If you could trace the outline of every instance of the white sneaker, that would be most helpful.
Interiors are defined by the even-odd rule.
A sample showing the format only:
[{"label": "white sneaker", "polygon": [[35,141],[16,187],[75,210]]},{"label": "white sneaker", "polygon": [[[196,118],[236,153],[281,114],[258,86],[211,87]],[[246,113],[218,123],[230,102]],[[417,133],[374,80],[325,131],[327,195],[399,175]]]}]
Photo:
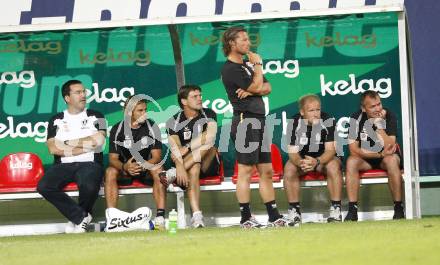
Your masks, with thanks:
[{"label": "white sneaker", "polygon": [[73,231],[75,227],[74,223],[70,221],[66,224],[65,229],[65,233],[68,234],[73,233]]},{"label": "white sneaker", "polygon": [[292,221],[294,225],[292,225],[296,227],[300,226],[301,222],[301,214],[298,213],[295,208],[288,210],[288,214],[287,218],[291,220]]},{"label": "white sneaker", "polygon": [[150,208],[146,207],[141,207],[136,210],[130,213],[125,212],[115,208],[107,208],[105,213],[106,215],[106,226],[104,230],[106,232],[117,232],[137,230],[150,230],[150,221],[152,213]]},{"label": "white sneaker", "polygon": [[267,227],[294,227],[298,226],[295,222],[295,221],[287,217],[281,216],[281,217],[272,222],[269,221],[267,225]]},{"label": "white sneaker", "polygon": [[204,228],[205,226],[205,225],[203,221],[203,216],[201,211],[196,211],[198,212],[194,212],[192,217],[191,220],[191,226],[194,228]]},{"label": "white sneaker", "polygon": [[154,228],[155,230],[159,230],[161,231],[165,230],[165,218],[162,216],[156,216],[154,219],[153,224],[154,222]]},{"label": "white sneaker", "polygon": [[176,168],[173,167],[165,171],[163,171],[159,173],[160,181],[165,187],[168,187],[168,185],[174,183],[176,179]]},{"label": "white sneaker", "polygon": [[244,229],[262,229],[266,228],[266,226],[261,224],[257,221],[255,217],[252,216],[251,218],[243,223],[240,224],[240,227]]},{"label": "white sneaker", "polygon": [[77,225],[72,223],[73,227],[73,228],[71,231],[69,228],[69,231],[66,225],[66,233],[86,233],[87,231],[88,226],[92,220],[92,216],[89,214],[85,217],[84,217],[80,224]]},{"label": "white sneaker", "polygon": [[330,208],[330,214],[327,220],[327,222],[342,222],[342,219],[341,208],[337,206],[333,206],[333,204]]}]

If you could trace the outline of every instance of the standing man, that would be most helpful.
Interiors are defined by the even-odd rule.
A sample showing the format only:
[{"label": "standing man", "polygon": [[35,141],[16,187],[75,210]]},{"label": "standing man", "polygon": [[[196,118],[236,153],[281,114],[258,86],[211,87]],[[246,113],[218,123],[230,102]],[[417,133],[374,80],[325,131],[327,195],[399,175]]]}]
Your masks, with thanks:
[{"label": "standing man", "polygon": [[335,119],[324,112],[321,112],[321,102],[319,97],[313,94],[309,94],[300,98],[299,103],[299,107],[300,113],[293,116],[292,122],[288,129],[291,134],[290,142],[288,146],[289,160],[286,162],[284,170],[284,185],[289,205],[288,218],[294,221],[298,226],[301,221],[300,203],[299,199],[300,195],[300,177],[310,172],[317,172],[323,174],[327,179],[327,184],[331,201],[330,214],[327,220],[329,222],[342,222],[341,209],[341,197],[342,183],[341,160],[336,156],[335,145]]},{"label": "standing man", "polygon": [[[153,197],[155,201],[157,210],[154,222],[155,229],[161,230],[165,229],[165,207],[166,191],[164,186],[160,183],[159,174],[163,169],[160,165],[162,150],[162,144],[160,140],[161,135],[159,127],[150,119],[147,119],[147,103],[145,99],[140,99],[132,96],[126,99],[124,107],[124,119],[111,128],[109,146],[109,166],[106,171],[105,176],[105,194],[107,206],[106,214],[107,220],[107,224],[111,223],[112,215],[113,209],[117,207],[118,195],[118,183],[121,185],[131,185],[133,178],[139,179],[142,183],[153,186]],[[143,161],[136,160],[133,152],[137,152]],[[106,225],[107,228],[112,226]]]},{"label": "standing man", "polygon": [[[234,109],[234,114],[231,127],[231,137],[235,143],[238,166],[237,198],[239,203],[241,214],[241,219],[240,223],[242,228],[257,228],[264,227],[251,215],[250,204],[250,180],[253,168],[256,166],[260,176],[259,183],[260,194],[269,215],[268,226],[294,226],[293,222],[281,215],[277,208],[272,180],[273,175],[270,149],[271,139],[264,139],[265,125],[265,108],[262,96],[268,95],[271,91],[271,86],[263,76],[261,56],[250,51],[250,41],[246,30],[241,27],[232,27],[225,31],[222,39],[223,45],[223,51],[227,59],[221,72],[221,77],[229,99]],[[248,60],[243,59],[246,55]]]},{"label": "standing man", "polygon": [[[54,155],[54,164],[45,174],[38,184],[37,189],[40,194],[57,208],[69,221],[66,227],[66,233],[84,233],[92,219],[91,212],[98,195],[103,175],[103,160],[102,147],[105,143],[106,129],[106,122],[104,116],[100,113],[86,108],[86,92],[82,83],[77,80],[71,80],[63,84],[61,92],[64,99],[67,104],[67,109],[63,112],[57,114],[50,119],[48,127],[47,145],[50,153]],[[78,204],[63,191],[64,186],[74,181],[78,185],[79,195]]]},{"label": "standing man", "polygon": [[217,149],[214,145],[216,136],[217,129],[216,114],[211,109],[203,108],[202,103],[202,95],[201,88],[195,85],[185,85],[180,88],[178,94],[178,102],[182,110],[167,121],[167,126],[169,143],[172,151],[172,158],[176,167],[161,174],[161,180],[165,186],[177,180],[177,184],[187,189],[192,212],[191,226],[195,228],[201,228],[205,227],[202,213],[200,207],[200,188],[199,179],[210,176],[215,176],[219,175],[220,163],[217,153]]},{"label": "standing man", "polygon": [[394,203],[394,214],[393,219],[400,219],[404,218],[404,208],[402,202],[402,186],[401,159],[396,142],[397,130],[397,119],[394,113],[387,109],[383,108],[379,94],[375,91],[369,90],[362,94],[360,102],[361,104],[361,110],[353,114],[350,119],[349,140],[349,145],[350,155],[347,160],[346,165],[346,185],[349,202],[349,206],[348,213],[344,220],[347,221],[358,221],[358,196],[360,183],[359,172],[374,169],[382,169],[387,171],[388,177],[388,184]]}]

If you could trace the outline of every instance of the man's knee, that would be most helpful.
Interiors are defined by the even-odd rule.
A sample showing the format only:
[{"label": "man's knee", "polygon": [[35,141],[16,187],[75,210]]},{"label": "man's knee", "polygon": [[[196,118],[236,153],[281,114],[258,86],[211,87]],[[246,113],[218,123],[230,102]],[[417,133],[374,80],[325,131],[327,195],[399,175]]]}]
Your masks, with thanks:
[{"label": "man's knee", "polygon": [[298,180],[301,173],[300,169],[290,161],[287,161],[284,168],[284,176],[285,180],[290,181]]},{"label": "man's knee", "polygon": [[248,182],[250,182],[251,177],[253,172],[254,172],[254,166],[250,165],[240,164],[238,164],[238,179],[240,180],[244,180]]},{"label": "man's knee", "polygon": [[359,171],[359,168],[362,161],[363,161],[361,157],[351,155],[347,158],[346,165],[347,171]]},{"label": "man's knee", "polygon": [[100,184],[95,182],[87,182],[83,183],[77,183],[78,185],[78,189],[79,189],[81,193],[90,194],[94,194],[99,192],[100,188]]},{"label": "man's knee", "polygon": [[325,170],[328,177],[341,178],[342,178],[341,164],[339,159],[333,159],[325,165],[326,170]]},{"label": "man's knee", "polygon": [[36,189],[38,193],[44,196],[44,194],[46,194],[51,190],[48,186],[46,182],[45,180],[44,182],[44,176],[38,183]]},{"label": "man's knee", "polygon": [[383,158],[382,162],[385,166],[386,169],[393,168],[397,168],[399,167],[400,159],[396,156],[398,155],[388,155]]},{"label": "man's knee", "polygon": [[271,166],[269,167],[263,167],[259,169],[260,178],[272,179],[273,175],[273,170]]},{"label": "man's knee", "polygon": [[201,170],[201,164],[199,163],[195,163],[188,171],[189,174],[188,175],[190,179],[199,179]]}]

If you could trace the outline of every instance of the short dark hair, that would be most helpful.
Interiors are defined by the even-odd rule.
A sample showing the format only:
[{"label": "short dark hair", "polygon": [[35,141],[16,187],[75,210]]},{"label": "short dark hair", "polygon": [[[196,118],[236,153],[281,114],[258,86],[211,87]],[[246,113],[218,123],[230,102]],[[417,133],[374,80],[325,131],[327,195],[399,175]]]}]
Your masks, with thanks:
[{"label": "short dark hair", "polygon": [[241,26],[234,26],[229,28],[224,32],[224,33],[222,37],[223,51],[224,55],[227,56],[229,55],[231,51],[231,47],[230,42],[235,40],[240,32],[245,32],[247,33],[246,29]]},{"label": "short dark hair", "polygon": [[64,97],[70,95],[70,86],[73,85],[78,84],[82,84],[82,82],[78,80],[70,80],[66,82],[62,85],[61,91],[63,99],[66,98]]},{"label": "short dark hair", "polygon": [[184,85],[182,86],[181,86],[178,92],[178,101],[179,105],[183,110],[183,105],[181,101],[183,99],[187,99],[190,92],[193,91],[200,91],[201,93],[202,89],[199,86],[195,85]]},{"label": "short dark hair", "polygon": [[364,92],[363,92],[360,99],[360,103],[363,107],[364,102],[367,97],[375,99],[376,98],[380,97],[379,93],[376,91],[372,90],[368,90]]}]

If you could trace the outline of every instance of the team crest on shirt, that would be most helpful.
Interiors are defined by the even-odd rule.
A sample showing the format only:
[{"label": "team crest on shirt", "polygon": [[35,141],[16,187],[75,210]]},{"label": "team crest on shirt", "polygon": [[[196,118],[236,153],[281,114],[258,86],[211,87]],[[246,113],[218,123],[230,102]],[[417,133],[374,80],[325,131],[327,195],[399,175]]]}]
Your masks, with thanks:
[{"label": "team crest on shirt", "polygon": [[307,145],[308,141],[308,139],[305,133],[302,133],[301,137],[300,138],[300,144],[303,145]]},{"label": "team crest on shirt", "polygon": [[192,134],[191,130],[187,127],[185,127],[183,132],[183,136],[184,140],[190,140],[192,136]]},{"label": "team crest on shirt", "polygon": [[147,136],[145,136],[141,138],[141,149],[149,148],[147,147],[149,146],[148,141],[149,137]]},{"label": "team crest on shirt", "polygon": [[85,119],[81,121],[81,129],[86,129],[88,124],[88,119]]},{"label": "team crest on shirt", "polygon": [[361,141],[367,141],[367,138],[368,136],[365,129],[364,128],[360,134],[360,137]]},{"label": "team crest on shirt", "polygon": [[315,139],[315,141],[319,143],[321,140],[321,135],[320,134],[316,134]]},{"label": "team crest on shirt", "polygon": [[132,140],[127,136],[125,136],[125,141],[124,139],[123,144],[124,148],[129,149],[131,148],[132,144]]}]

